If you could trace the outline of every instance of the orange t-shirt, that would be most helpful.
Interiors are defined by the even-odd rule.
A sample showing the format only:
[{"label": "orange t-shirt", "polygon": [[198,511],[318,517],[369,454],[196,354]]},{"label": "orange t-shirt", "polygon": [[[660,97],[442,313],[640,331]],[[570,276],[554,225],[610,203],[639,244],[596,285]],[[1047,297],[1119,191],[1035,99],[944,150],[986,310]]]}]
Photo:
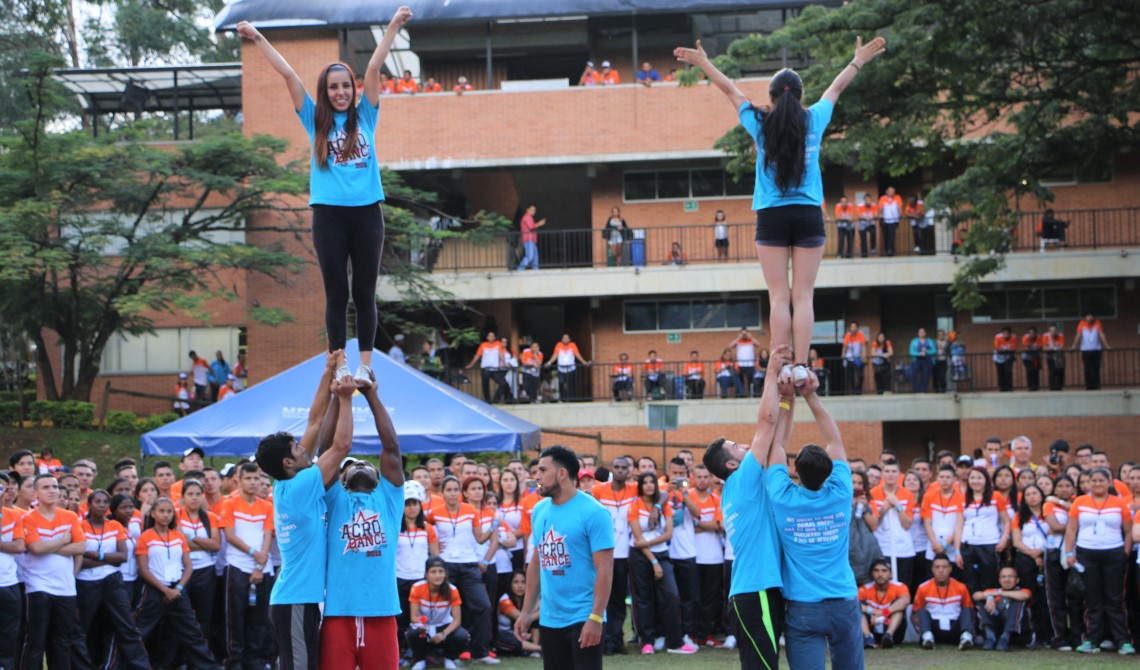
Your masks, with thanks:
[{"label": "orange t-shirt", "polygon": [[939,587],[933,578],[920,585],[916,591],[913,606],[916,610],[927,608],[935,619],[948,618],[955,621],[961,613],[961,609],[974,607],[971,595],[966,586],[961,582],[952,578],[945,587]]},{"label": "orange t-shirt", "polygon": [[522,512],[520,520],[520,532],[524,538],[529,538],[532,531],[531,524],[531,516],[534,506],[541,501],[541,495],[536,491],[526,495],[521,499],[520,504]]},{"label": "orange t-shirt", "polygon": [[866,345],[866,336],[860,331],[856,331],[854,334],[849,331],[844,335],[843,342],[844,347],[850,347],[857,344],[862,347]]},{"label": "orange t-shirt", "polygon": [[1058,333],[1055,335],[1051,335],[1047,333],[1041,335],[1041,343],[1043,348],[1050,349],[1052,348],[1063,349],[1065,345],[1065,339],[1063,333]]},{"label": "orange t-shirt", "polygon": [[835,218],[838,220],[843,220],[849,222],[853,219],[856,213],[856,209],[854,205],[850,204],[845,205],[841,203],[835,206]]},{"label": "orange t-shirt", "polygon": [[396,81],[395,89],[397,93],[414,93],[418,92],[419,88],[414,79],[404,79],[402,78]]},{"label": "orange t-shirt", "polygon": [[718,374],[723,370],[727,370],[735,373],[739,369],[737,365],[734,361],[722,361],[717,362],[716,366],[716,370]]},{"label": "orange t-shirt", "polygon": [[859,219],[866,219],[868,220],[877,218],[878,214],[878,207],[873,204],[869,205],[859,205],[856,211]]},{"label": "orange t-shirt", "polygon": [[426,84],[423,88],[423,92],[427,93],[430,92],[442,92],[442,86],[437,82],[433,84]]},{"label": "orange t-shirt", "polygon": [[544,358],[542,353],[535,354],[531,349],[524,349],[519,358],[521,365],[538,368],[542,366]]},{"label": "orange t-shirt", "polygon": [[663,368],[663,363],[658,359],[647,359],[644,364],[644,371],[647,375],[660,373]]},{"label": "orange t-shirt", "polygon": [[1041,336],[1037,335],[1032,335],[1027,334],[1021,337],[1021,345],[1023,349],[1034,350],[1040,348],[1041,340]]},{"label": "orange t-shirt", "polygon": [[630,364],[623,364],[619,363],[614,365],[612,375],[618,377],[622,377],[627,378],[632,376],[633,372],[633,366]]},{"label": "orange t-shirt", "polygon": [[881,196],[878,202],[878,211],[882,211],[887,206],[892,204],[896,206],[897,210],[900,215],[904,213],[904,205],[901,196],[897,195],[892,198],[885,195]]},{"label": "orange t-shirt", "polygon": [[1002,333],[998,333],[994,339],[994,349],[1000,352],[1007,353],[1016,351],[1017,347],[1017,340],[1015,336],[1011,335],[1007,337]]},{"label": "orange t-shirt", "polygon": [[36,463],[38,474],[54,474],[59,471],[62,467],[61,461],[57,459],[45,460],[40,458],[36,458]]},{"label": "orange t-shirt", "polygon": [[900,598],[909,596],[909,590],[906,585],[900,583],[895,581],[890,581],[887,585],[885,593],[880,594],[876,583],[872,582],[865,585],[858,590],[858,600],[864,603],[877,605],[885,608]]},{"label": "orange t-shirt", "polygon": [[919,202],[915,207],[908,204],[905,208],[904,216],[909,219],[922,219],[925,215],[925,209],[923,203]]},{"label": "orange t-shirt", "polygon": [[600,73],[601,83],[613,85],[620,83],[620,75],[616,70],[610,68],[609,72]]},{"label": "orange t-shirt", "polygon": [[426,617],[428,624],[436,626],[441,629],[452,622],[452,607],[463,604],[459,592],[453,584],[449,584],[450,598],[445,600],[438,592],[432,595],[429,584],[425,579],[413,584],[408,597],[408,601],[418,603],[421,617]]},{"label": "orange t-shirt", "polygon": [[688,362],[685,367],[685,375],[688,377],[703,377],[704,373],[704,365],[700,362]]}]

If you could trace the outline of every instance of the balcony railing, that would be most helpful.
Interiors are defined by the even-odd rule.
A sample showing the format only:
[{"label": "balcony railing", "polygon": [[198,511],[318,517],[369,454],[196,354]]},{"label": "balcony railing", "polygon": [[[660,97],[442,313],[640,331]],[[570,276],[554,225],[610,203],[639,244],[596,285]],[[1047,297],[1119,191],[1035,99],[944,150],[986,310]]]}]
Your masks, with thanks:
[{"label": "balcony railing", "polygon": [[[658,266],[672,264],[673,244],[679,244],[684,264],[703,264],[755,262],[755,223],[733,223],[728,225],[727,248],[716,246],[713,225],[654,226],[630,232],[620,249],[620,259],[615,258],[616,247],[607,244],[600,228],[537,231],[540,268],[553,269],[614,266]],[[1092,249],[1140,246],[1140,207],[1128,208],[1057,211],[1055,217],[1068,223],[1063,238],[1043,239],[1038,232],[1042,212],[1022,212],[1012,235],[1012,252],[1049,252],[1062,249]],[[448,240],[432,252],[428,270],[444,272],[515,270],[521,260],[523,248],[519,232],[496,235],[487,241]],[[905,220],[899,226],[897,236],[897,254],[903,257],[924,254],[951,255],[953,234],[942,225],[937,225],[930,235],[933,247],[923,252],[917,250],[914,232]],[[838,250],[838,232],[833,220],[827,219],[825,258],[834,258]],[[856,232],[854,257],[860,257],[859,236]],[[877,243],[882,254],[882,239]]]},{"label": "balcony railing", "polygon": [[[703,373],[697,376],[687,374],[688,361],[664,361],[654,379],[643,362],[631,362],[631,375],[615,375],[616,363],[595,363],[589,367],[579,366],[571,375],[561,375],[553,368],[543,371],[537,395],[544,401],[619,401],[690,400],[718,398],[759,397],[763,384],[763,368],[728,377],[717,374],[717,361],[702,360]],[[828,395],[996,392],[1000,390],[1000,373],[992,352],[967,354],[942,361],[920,362],[908,356],[894,356],[890,361],[877,365],[870,361],[859,367],[838,358],[822,358],[822,367],[815,369],[821,380],[821,393]],[[1027,366],[1020,353],[1014,355],[1009,366],[1011,391],[1028,391],[1031,372],[1036,369],[1038,393],[1047,393],[1051,390],[1079,390],[1087,387],[1086,362],[1081,352],[1064,351],[1051,363],[1044,354]],[[1102,352],[1099,388],[1130,388],[1140,386],[1140,349],[1115,349]],[[484,399],[479,372],[471,371],[464,375],[453,369],[445,380],[471,395]],[[502,374],[514,390],[507,394],[509,401],[529,402],[520,370],[515,369]],[[492,381],[488,388],[495,394],[496,384]]]}]

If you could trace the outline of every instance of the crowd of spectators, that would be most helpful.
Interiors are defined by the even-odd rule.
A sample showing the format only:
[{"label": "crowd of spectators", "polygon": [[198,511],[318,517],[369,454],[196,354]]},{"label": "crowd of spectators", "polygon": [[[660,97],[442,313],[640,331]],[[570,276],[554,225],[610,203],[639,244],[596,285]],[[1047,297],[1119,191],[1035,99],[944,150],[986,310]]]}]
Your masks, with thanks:
[{"label": "crowd of spectators", "polygon": [[[866,647],[890,648],[911,640],[928,649],[943,645],[1003,651],[1018,646],[1132,654],[1140,624],[1140,591],[1136,579],[1140,533],[1140,469],[1131,460],[1114,468],[1103,451],[1056,440],[1038,465],[1030,439],[1020,435],[1007,442],[994,438],[963,456],[947,451],[913,459],[905,473],[894,451],[884,449],[876,462],[850,458],[854,488],[849,559],[857,582]],[[81,661],[117,655],[125,666],[255,667],[273,663],[277,654],[266,632],[269,594],[278,570],[269,477],[246,460],[214,470],[198,449],[187,450],[177,465],[155,461],[144,478],[132,458],[121,459],[100,489],[95,463],[82,459],[65,468],[49,450],[15,452],[0,477],[3,528],[0,540],[0,665],[53,668],[63,654]],[[531,513],[537,501],[535,462],[512,460],[502,467],[453,454],[414,465],[406,474],[403,516],[397,542],[397,587],[404,610],[397,621],[404,665],[423,669],[430,653],[452,667],[459,659],[538,654],[537,637],[522,641],[511,632],[525,594]],[[613,585],[602,636],[604,653],[654,652],[695,653],[698,648],[734,648],[739,641],[726,611],[734,554],[724,535],[720,496],[723,484],[683,449],[662,468],[649,456],[620,455],[604,468],[593,455],[581,455],[577,486],[608,509],[615,536]],[[632,610],[635,640],[626,640],[622,626]],[[174,562],[165,559],[167,547],[186,557]]]}]

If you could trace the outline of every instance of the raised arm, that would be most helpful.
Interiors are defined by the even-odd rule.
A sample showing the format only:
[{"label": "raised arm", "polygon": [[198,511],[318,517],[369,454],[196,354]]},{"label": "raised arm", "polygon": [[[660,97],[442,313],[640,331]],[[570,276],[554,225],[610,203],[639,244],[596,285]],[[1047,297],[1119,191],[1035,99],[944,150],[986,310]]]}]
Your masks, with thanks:
[{"label": "raised arm", "polygon": [[335,483],[339,474],[341,461],[351,453],[353,429],[352,402],[352,395],[356,389],[355,381],[347,380],[343,383],[339,382],[333,384],[333,390],[336,396],[336,402],[330,405],[330,410],[334,405],[337,409],[334,433],[331,444],[328,449],[323,451],[317,463],[322,475],[322,479],[326,489]]},{"label": "raised arm", "polygon": [[250,40],[259,48],[263,55],[277,73],[283,77],[290,94],[295,110],[299,111],[303,105],[306,96],[306,92],[303,82],[291,66],[258,30],[246,21],[241,21],[236,28],[239,35]]},{"label": "raised arm", "polygon": [[771,450],[777,434],[780,401],[777,390],[777,382],[783,365],[791,363],[790,348],[786,345],[780,345],[771,352],[757,418],[757,428],[750,449],[752,455],[763,468],[768,464]]},{"label": "raised arm", "polygon": [[386,28],[383,36],[373,53],[367,66],[365,73],[363,85],[364,96],[373,107],[378,106],[381,69],[388,56],[394,41],[400,30],[412,18],[412,13],[409,7],[401,6],[397,10]]},{"label": "raised arm", "polygon": [[886,40],[881,36],[864,45],[861,37],[857,37],[855,52],[852,61],[842,70],[824,93],[823,98],[828,100],[835,104],[843,92],[854,79],[862,67],[885,51]]},{"label": "raised arm", "polygon": [[373,384],[363,392],[374,417],[375,424],[382,448],[380,459],[380,472],[393,486],[403,486],[404,482],[403,467],[399,442],[393,423],[389,414],[379,398],[375,379]]},{"label": "raised arm", "polygon": [[809,379],[801,393],[808,406],[811,410],[825,442],[827,452],[833,461],[846,460],[846,452],[837,425],[824,407],[816,391],[819,386],[819,381],[814,372],[809,371]]},{"label": "raised arm", "polygon": [[700,40],[696,40],[695,48],[677,47],[673,52],[678,61],[698,67],[705,72],[711,82],[719,88],[729,99],[735,112],[744,103],[749,102],[748,98],[743,94],[733,81],[715,67],[702,47]]},{"label": "raised arm", "polygon": [[306,429],[301,438],[300,445],[308,454],[310,459],[316,456],[321,427],[331,397],[330,386],[336,368],[343,363],[343,350],[326,354],[326,367],[323,372],[310,408]]},{"label": "raised arm", "polygon": [[780,378],[777,383],[779,395],[779,408],[776,437],[767,462],[768,467],[787,463],[787,445],[790,439],[793,423],[792,419],[795,399],[795,388],[790,378]]}]

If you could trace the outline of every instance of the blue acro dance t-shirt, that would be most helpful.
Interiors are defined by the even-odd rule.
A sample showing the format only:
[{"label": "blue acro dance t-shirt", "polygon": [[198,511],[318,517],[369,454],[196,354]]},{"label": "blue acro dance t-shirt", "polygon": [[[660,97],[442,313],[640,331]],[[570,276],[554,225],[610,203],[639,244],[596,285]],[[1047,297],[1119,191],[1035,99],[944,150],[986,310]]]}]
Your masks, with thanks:
[{"label": "blue acro dance t-shirt", "polygon": [[781,192],[775,183],[775,166],[770,166],[768,170],[763,170],[764,156],[762,125],[751,103],[742,103],[738,110],[740,122],[757,144],[756,174],[752,210],[791,205],[808,205],[823,206],[823,190],[819,160],[820,147],[823,134],[831,119],[834,108],[833,102],[822,98],[807,110],[808,122],[805,151],[805,165],[801,183],[785,192]]},{"label": "blue acro dance t-shirt", "polygon": [[325,495],[329,515],[326,594],[324,616],[357,616],[362,617],[393,616],[401,613],[396,580],[396,563],[397,543],[404,506],[404,491],[402,486],[395,486],[382,476],[373,493],[350,493],[339,483],[332,486]]},{"label": "blue acro dance t-shirt", "polygon": [[[362,98],[356,108],[357,120],[357,139],[355,147],[346,150],[344,126],[349,112],[334,112],[334,126],[329,135],[329,149],[326,169],[321,169],[316,163],[315,153],[310,158],[310,205],[360,206],[372,204],[385,199],[381,184],[379,167],[375,152],[374,139],[377,124],[379,107],[371,104],[366,98]],[[302,107],[297,114],[309,136],[311,145],[315,134],[315,103],[307,93]]]},{"label": "blue acro dance t-shirt", "polygon": [[533,508],[531,545],[536,552],[533,559],[540,562],[541,622],[544,627],[563,628],[587,621],[593,606],[593,588],[597,574],[592,553],[614,548],[613,524],[607,510],[589,494],[578,491],[574,497],[561,505],[555,505],[548,497],[542,500]]}]

